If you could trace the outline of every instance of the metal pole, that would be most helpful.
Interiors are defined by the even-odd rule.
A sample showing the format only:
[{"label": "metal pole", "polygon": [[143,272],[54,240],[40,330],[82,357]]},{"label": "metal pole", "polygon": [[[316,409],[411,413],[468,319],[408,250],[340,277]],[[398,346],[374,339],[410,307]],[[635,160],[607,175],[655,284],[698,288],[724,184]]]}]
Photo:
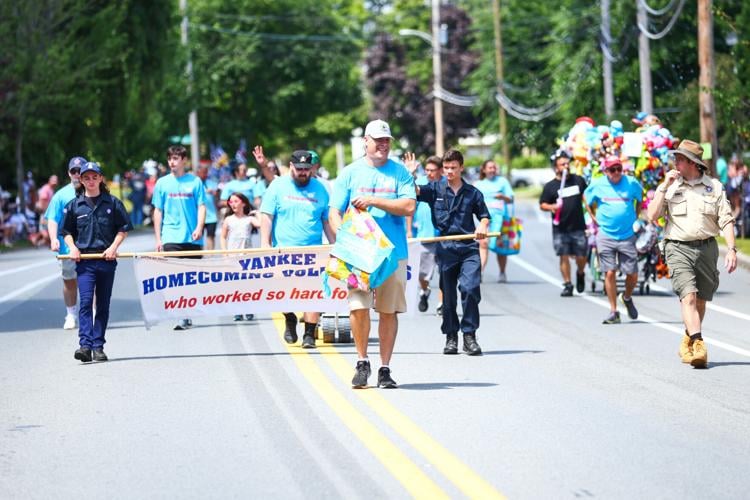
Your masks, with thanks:
[{"label": "metal pole", "polygon": [[605,114],[608,120],[612,119],[614,112],[614,103],[613,82],[612,63],[608,56],[611,55],[611,47],[609,43],[611,39],[610,26],[610,0],[601,0],[601,23],[602,43],[607,50],[602,49],[603,66],[604,100],[605,110]]},{"label": "metal pole", "polygon": [[[494,23],[495,47],[495,57],[496,83],[498,92],[502,92],[504,77],[502,50],[501,21],[499,0],[493,0],[492,3]],[[505,109],[500,105],[498,110],[499,118],[499,127],[503,158],[506,170],[506,176],[510,179],[511,163],[507,130],[507,122]]]},{"label": "metal pole", "polygon": [[713,92],[715,85],[713,38],[713,27],[712,0],[698,0],[698,55],[700,71],[699,81],[700,138],[702,143],[711,143],[711,159],[707,162],[712,176],[715,176],[715,159],[717,155],[718,141],[717,136]]},{"label": "metal pole", "polygon": [[[188,42],[188,27],[187,4],[187,0],[180,0],[180,9],[183,16],[181,26],[181,40],[182,44],[188,51],[187,66],[186,70],[188,77],[188,83],[187,92],[190,100],[194,104],[194,100],[192,87],[193,83],[193,70],[192,59],[189,53]],[[190,112],[188,122],[191,139],[191,163],[194,171],[198,168],[200,161],[198,122],[197,111],[193,108]]]},{"label": "metal pole", "polygon": [[444,150],[443,113],[442,100],[437,96],[442,88],[441,84],[442,78],[441,73],[441,61],[440,54],[441,50],[439,37],[440,31],[440,0],[432,0],[432,51],[433,73],[433,91],[434,109],[435,131],[435,154],[442,157]]},{"label": "metal pole", "polygon": [[[639,56],[640,78],[641,102],[641,111],[649,114],[653,113],[653,103],[650,56],[650,43],[648,38],[641,32],[639,35]],[[648,27],[648,14],[640,1],[636,0],[637,6],[637,19],[639,24],[644,27]]]}]

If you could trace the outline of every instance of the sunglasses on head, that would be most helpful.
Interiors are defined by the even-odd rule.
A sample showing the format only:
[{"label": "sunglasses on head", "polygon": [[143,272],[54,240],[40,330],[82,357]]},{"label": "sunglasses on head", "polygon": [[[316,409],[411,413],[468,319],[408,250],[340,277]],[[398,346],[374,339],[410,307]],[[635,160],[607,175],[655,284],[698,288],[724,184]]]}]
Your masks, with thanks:
[{"label": "sunglasses on head", "polygon": [[606,168],[607,172],[613,173],[622,172],[623,168],[622,166],[613,166],[613,167]]}]

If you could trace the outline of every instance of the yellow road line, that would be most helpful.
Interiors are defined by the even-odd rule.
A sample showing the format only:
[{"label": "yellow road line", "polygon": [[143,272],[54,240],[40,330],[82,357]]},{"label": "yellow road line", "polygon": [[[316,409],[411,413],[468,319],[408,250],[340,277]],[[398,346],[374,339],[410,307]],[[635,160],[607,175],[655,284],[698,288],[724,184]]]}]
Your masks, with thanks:
[{"label": "yellow road line", "polygon": [[[420,453],[463,493],[470,498],[491,498],[500,499],[505,497],[491,485],[396,408],[376,390],[359,390],[355,393],[364,400],[388,425]],[[337,349],[331,346],[319,346],[318,350],[340,378],[347,380],[351,373],[352,369]]]},{"label": "yellow road line", "polygon": [[[297,366],[318,393],[341,420],[406,489],[413,498],[448,499],[449,495],[425,474],[422,470],[379,430],[334,387],[318,367],[312,357],[303,350],[287,345],[282,341]],[[284,324],[283,315],[274,314],[274,323],[283,338]]]}]

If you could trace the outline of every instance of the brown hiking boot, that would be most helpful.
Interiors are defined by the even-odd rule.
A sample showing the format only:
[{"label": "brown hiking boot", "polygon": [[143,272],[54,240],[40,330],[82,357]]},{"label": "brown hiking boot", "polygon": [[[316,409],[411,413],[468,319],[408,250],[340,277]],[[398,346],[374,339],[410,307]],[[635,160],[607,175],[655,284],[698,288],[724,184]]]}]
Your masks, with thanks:
[{"label": "brown hiking boot", "polygon": [[707,351],[704,342],[701,338],[693,342],[692,348],[693,352],[693,356],[690,362],[691,365],[696,368],[707,368]]},{"label": "brown hiking boot", "polygon": [[690,338],[690,336],[686,333],[683,337],[680,345],[678,353],[683,363],[691,363],[693,356],[693,343]]}]

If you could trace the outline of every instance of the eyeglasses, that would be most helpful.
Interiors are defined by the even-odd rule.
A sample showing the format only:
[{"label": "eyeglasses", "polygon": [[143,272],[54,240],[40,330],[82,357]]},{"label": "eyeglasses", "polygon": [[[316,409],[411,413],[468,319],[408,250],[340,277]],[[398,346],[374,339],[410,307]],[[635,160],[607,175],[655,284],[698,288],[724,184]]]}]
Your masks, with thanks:
[{"label": "eyeglasses", "polygon": [[606,169],[607,172],[612,173],[618,173],[623,171],[623,167],[621,166],[617,166],[615,167],[610,167]]},{"label": "eyeglasses", "polygon": [[69,173],[76,175],[80,174],[81,169],[79,168],[73,168],[69,170]]}]

